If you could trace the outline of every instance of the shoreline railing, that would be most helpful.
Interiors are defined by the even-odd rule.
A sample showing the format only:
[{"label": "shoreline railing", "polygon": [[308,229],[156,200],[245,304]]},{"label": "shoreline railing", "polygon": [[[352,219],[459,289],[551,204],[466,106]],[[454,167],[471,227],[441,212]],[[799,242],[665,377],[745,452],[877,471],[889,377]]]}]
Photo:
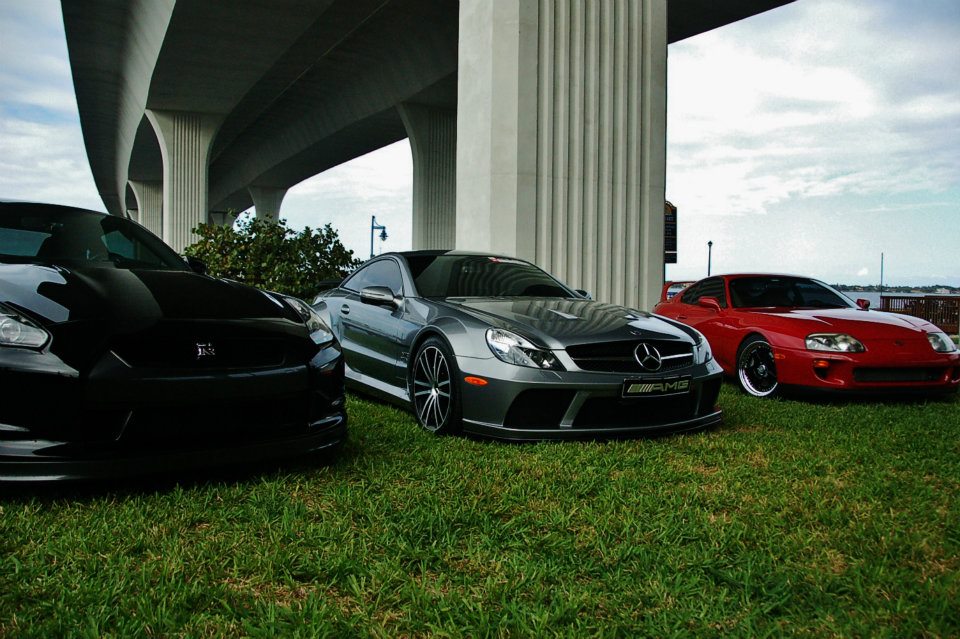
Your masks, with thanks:
[{"label": "shoreline railing", "polygon": [[880,310],[909,315],[923,319],[932,323],[948,334],[957,334],[960,329],[960,296],[892,296],[882,295],[881,300],[881,306]]}]

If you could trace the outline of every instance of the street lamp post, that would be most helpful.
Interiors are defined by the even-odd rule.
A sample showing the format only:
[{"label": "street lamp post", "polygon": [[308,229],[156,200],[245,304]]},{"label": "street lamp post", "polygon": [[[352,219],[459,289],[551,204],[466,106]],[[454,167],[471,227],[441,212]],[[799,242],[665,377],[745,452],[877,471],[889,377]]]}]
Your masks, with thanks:
[{"label": "street lamp post", "polygon": [[385,225],[378,224],[374,215],[371,218],[370,245],[370,257],[374,258],[374,235],[376,230],[380,230],[381,232],[379,236],[382,241],[386,241],[388,237]]},{"label": "street lamp post", "polygon": [[711,274],[712,252],[712,248],[713,244],[712,240],[707,242],[708,248],[708,265],[707,276],[709,277]]}]

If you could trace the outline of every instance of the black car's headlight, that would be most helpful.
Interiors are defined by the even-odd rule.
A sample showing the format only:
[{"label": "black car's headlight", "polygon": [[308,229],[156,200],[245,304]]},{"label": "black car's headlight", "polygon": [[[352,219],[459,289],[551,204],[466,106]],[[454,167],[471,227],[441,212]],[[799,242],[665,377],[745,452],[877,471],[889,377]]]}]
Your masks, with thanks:
[{"label": "black car's headlight", "polygon": [[867,351],[865,347],[858,339],[846,334],[820,333],[822,334],[812,334],[807,336],[805,342],[807,349],[817,351],[848,352],[854,353]]},{"label": "black car's headlight", "polygon": [[334,338],[332,331],[315,311],[303,301],[293,297],[283,296],[284,300],[295,309],[309,330],[311,339],[317,344],[322,346],[331,343]]},{"label": "black car's headlight", "polygon": [[698,332],[698,341],[694,343],[693,353],[694,365],[703,364],[710,361],[712,358],[712,351],[708,341],[703,334]]},{"label": "black car's headlight", "polygon": [[490,349],[497,358],[507,363],[521,366],[551,370],[565,370],[551,351],[536,347],[523,337],[505,329],[491,328],[486,331],[486,341]]},{"label": "black car's headlight", "polygon": [[0,346],[11,346],[16,347],[39,348],[46,344],[50,335],[42,328],[30,320],[6,305],[0,304]]},{"label": "black car's headlight", "polygon": [[927,333],[927,338],[931,346],[936,352],[943,353],[948,353],[957,350],[957,347],[951,339],[944,333],[939,331]]}]

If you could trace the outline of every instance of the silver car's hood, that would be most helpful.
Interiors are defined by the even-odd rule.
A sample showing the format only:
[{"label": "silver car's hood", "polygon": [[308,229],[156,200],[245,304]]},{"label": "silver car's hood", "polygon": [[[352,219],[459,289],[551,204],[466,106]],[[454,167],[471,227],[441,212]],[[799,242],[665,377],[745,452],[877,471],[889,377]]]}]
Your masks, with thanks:
[{"label": "silver car's hood", "polygon": [[525,298],[446,298],[444,302],[491,324],[517,331],[549,348],[564,348],[572,345],[636,339],[656,339],[693,341],[690,331],[648,314],[619,306],[590,300],[563,298]]}]

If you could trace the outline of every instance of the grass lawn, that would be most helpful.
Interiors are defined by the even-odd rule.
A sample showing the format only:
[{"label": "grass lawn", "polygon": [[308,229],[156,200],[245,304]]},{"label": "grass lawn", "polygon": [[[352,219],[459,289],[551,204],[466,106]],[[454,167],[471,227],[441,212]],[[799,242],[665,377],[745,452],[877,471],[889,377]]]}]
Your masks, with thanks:
[{"label": "grass lawn", "polygon": [[107,488],[0,495],[0,636],[258,636],[661,636],[782,635],[915,637],[960,635],[960,399],[927,403],[833,404],[753,400],[724,387],[725,425],[706,433],[638,441],[520,445],[437,437],[418,430],[409,414],[381,404],[350,398],[351,439],[334,463],[297,465],[170,484],[142,484],[120,492]]}]

